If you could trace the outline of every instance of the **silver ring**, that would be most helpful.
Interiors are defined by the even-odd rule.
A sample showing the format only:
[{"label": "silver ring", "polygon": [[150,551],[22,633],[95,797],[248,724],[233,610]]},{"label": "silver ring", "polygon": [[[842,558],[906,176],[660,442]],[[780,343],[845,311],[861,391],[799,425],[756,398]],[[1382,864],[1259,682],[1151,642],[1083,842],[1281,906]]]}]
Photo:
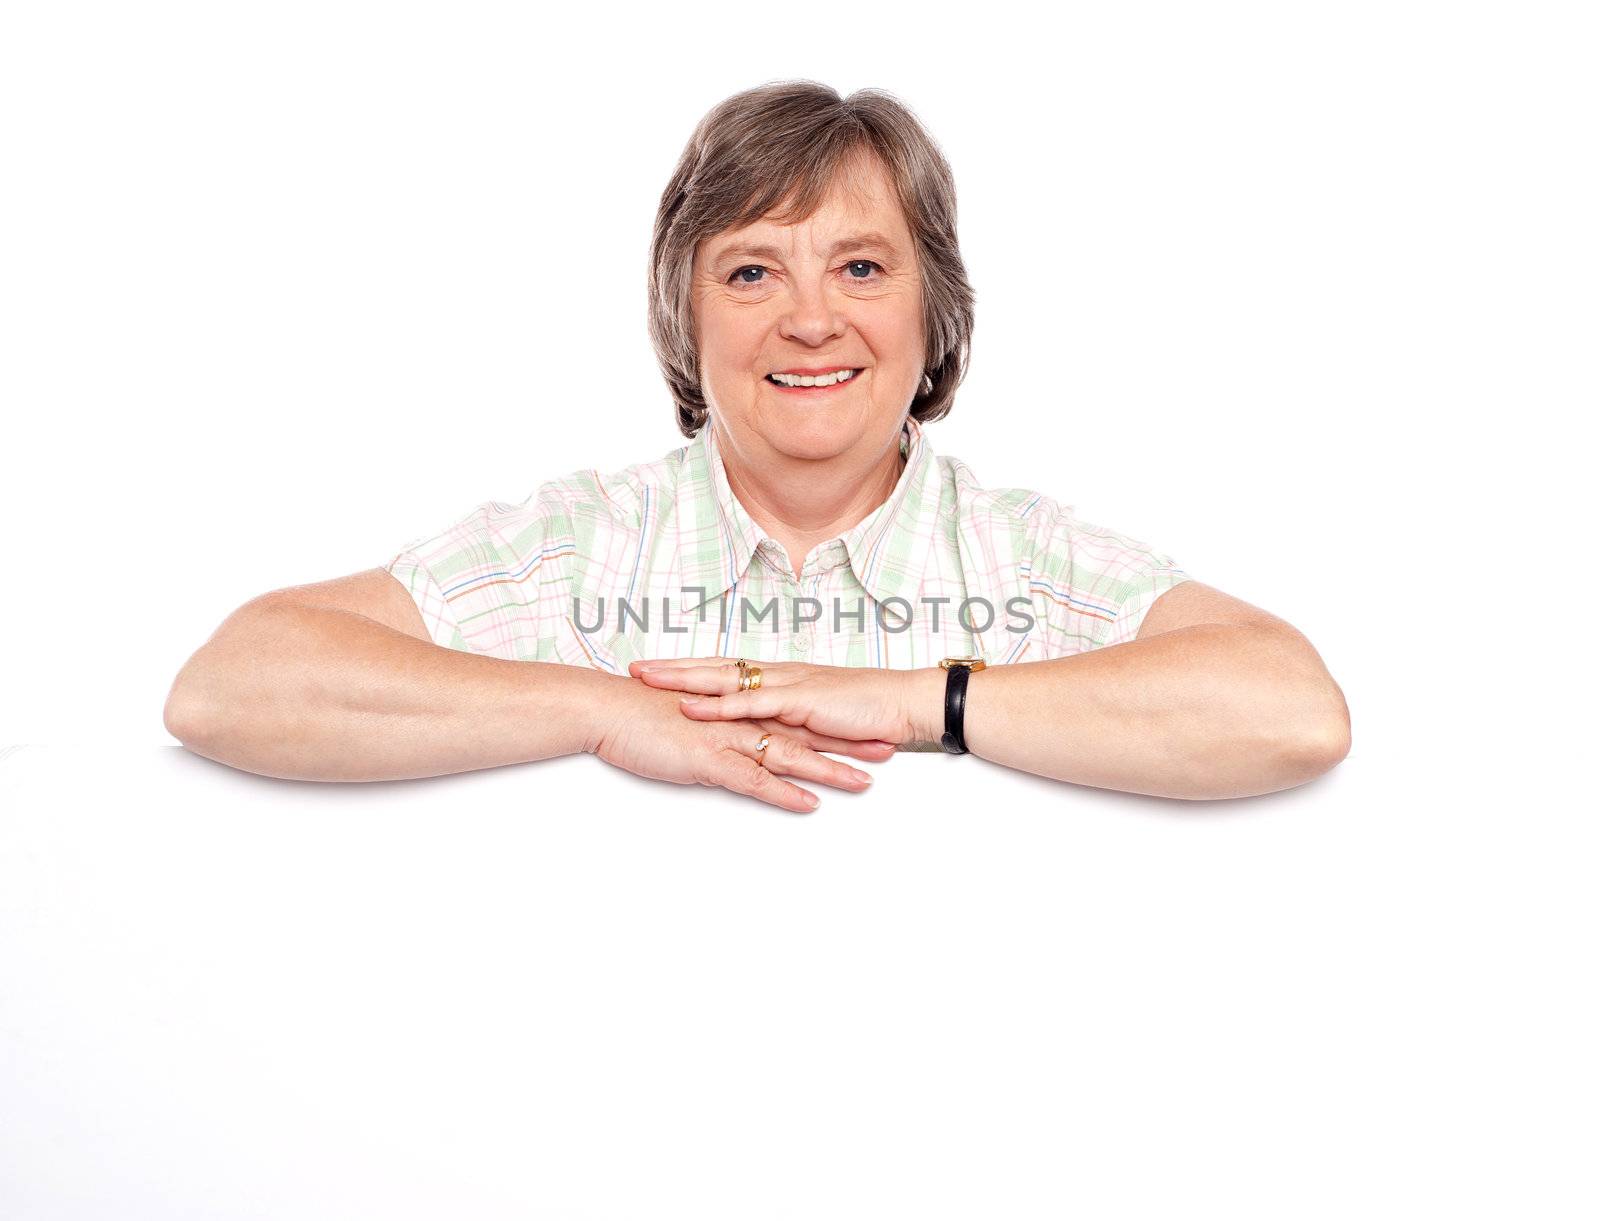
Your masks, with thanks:
[{"label": "silver ring", "polygon": [[769,731],[768,733],[764,733],[756,749],[756,760],[761,766],[765,767],[764,757],[772,735]]}]

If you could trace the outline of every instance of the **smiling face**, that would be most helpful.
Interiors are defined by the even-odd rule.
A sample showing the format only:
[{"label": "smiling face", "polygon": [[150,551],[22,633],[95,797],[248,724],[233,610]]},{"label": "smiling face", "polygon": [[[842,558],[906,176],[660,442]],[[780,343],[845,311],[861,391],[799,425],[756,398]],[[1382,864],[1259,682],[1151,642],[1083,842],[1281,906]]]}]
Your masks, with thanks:
[{"label": "smiling face", "polygon": [[[922,378],[924,355],[921,282],[911,235],[883,164],[869,155],[847,165],[812,217],[784,227],[765,217],[746,227],[717,234],[700,242],[694,256],[692,302],[699,343],[702,387],[719,435],[745,462],[768,467],[784,458],[822,460],[853,454],[865,469],[893,443]],[[784,388],[768,377],[773,371],[857,369],[847,381],[825,388]]]}]

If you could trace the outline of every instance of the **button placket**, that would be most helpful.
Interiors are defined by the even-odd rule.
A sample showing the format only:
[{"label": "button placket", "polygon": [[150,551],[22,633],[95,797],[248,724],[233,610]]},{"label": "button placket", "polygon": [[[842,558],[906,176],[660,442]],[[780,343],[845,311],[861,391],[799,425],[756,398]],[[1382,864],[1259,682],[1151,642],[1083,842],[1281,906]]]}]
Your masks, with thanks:
[{"label": "button placket", "polygon": [[[803,660],[810,656],[814,643],[814,629],[820,619],[800,625],[795,631],[790,643],[790,651],[796,660]],[[826,569],[819,568],[811,574],[810,587],[810,597],[822,606],[821,613],[825,618],[827,610],[818,596]]]}]

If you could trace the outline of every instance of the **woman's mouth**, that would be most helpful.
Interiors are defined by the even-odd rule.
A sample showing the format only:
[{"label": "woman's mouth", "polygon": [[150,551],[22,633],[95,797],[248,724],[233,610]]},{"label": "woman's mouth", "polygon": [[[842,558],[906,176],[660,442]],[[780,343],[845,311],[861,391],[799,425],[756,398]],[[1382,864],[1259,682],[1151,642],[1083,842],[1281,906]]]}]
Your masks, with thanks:
[{"label": "woman's mouth", "polygon": [[854,382],[864,370],[859,368],[820,376],[815,378],[780,374],[767,374],[765,380],[782,393],[801,395],[819,395],[835,391]]}]

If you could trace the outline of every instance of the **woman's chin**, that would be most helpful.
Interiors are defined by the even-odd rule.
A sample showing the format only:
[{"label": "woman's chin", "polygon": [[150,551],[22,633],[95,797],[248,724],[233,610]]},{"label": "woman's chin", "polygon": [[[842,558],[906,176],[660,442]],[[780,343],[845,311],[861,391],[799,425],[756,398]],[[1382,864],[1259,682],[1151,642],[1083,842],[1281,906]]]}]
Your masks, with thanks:
[{"label": "woman's chin", "polygon": [[837,418],[832,412],[820,412],[800,418],[769,421],[766,435],[768,442],[774,449],[791,457],[812,460],[825,460],[849,451],[861,442],[863,433],[859,420],[854,418]]}]

